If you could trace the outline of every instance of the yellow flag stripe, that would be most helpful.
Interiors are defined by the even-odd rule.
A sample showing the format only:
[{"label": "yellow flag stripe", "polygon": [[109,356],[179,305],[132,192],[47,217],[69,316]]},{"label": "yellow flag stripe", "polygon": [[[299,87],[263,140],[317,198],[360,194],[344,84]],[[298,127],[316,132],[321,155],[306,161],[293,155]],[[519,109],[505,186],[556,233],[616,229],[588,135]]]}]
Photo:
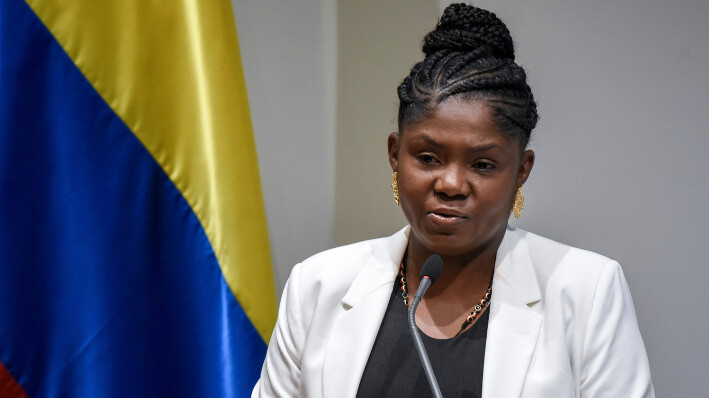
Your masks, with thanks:
[{"label": "yellow flag stripe", "polygon": [[268,342],[276,314],[276,301],[255,147],[234,19],[229,0],[174,0],[170,2],[151,0],[26,0],[93,86],[154,157],[181,192],[199,219],[211,243],[227,283],[260,335]]}]

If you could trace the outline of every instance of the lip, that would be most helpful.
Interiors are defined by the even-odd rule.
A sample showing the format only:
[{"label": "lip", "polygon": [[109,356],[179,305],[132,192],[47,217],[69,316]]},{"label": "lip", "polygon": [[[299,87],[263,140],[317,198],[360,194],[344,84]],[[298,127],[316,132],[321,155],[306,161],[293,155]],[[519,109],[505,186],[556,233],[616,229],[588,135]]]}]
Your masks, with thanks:
[{"label": "lip", "polygon": [[449,209],[438,209],[431,211],[427,213],[427,217],[433,222],[440,225],[453,225],[458,224],[464,221],[468,218],[465,214],[459,211],[453,209]]}]

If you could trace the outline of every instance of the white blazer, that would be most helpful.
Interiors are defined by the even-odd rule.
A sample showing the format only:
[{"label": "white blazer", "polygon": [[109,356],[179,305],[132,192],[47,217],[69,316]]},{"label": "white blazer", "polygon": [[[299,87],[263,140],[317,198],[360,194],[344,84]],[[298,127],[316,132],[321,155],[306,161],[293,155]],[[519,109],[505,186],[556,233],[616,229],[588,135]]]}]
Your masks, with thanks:
[{"label": "white blazer", "polygon": [[[487,398],[528,397],[624,397],[654,397],[648,361],[627,283],[618,263],[600,255],[561,244],[509,226],[497,254],[485,354],[482,397]],[[322,252],[295,266],[287,283],[281,301],[277,323],[270,342],[260,378],[251,397],[355,397],[361,377],[387,307],[399,265],[407,245],[410,228],[407,227],[390,237],[367,241]]]}]

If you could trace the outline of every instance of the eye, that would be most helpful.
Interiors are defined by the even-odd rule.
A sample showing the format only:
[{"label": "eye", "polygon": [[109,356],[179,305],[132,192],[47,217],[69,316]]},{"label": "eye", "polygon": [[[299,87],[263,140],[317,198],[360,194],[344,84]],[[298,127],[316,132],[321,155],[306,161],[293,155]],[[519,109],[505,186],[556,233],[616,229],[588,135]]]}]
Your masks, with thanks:
[{"label": "eye", "polygon": [[419,161],[424,164],[433,164],[437,163],[437,159],[433,156],[429,154],[419,154],[418,157]]},{"label": "eye", "polygon": [[472,167],[477,170],[485,171],[489,171],[495,168],[495,165],[492,163],[484,161],[481,161],[474,163]]}]

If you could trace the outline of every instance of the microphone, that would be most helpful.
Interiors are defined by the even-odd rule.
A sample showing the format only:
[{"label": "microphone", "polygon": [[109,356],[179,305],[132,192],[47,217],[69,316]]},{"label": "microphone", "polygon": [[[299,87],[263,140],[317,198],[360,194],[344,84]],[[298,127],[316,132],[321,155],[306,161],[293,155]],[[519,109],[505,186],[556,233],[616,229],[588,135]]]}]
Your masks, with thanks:
[{"label": "microphone", "polygon": [[438,398],[442,398],[441,392],[420,335],[415,320],[415,313],[419,303],[429,286],[435,282],[440,275],[442,266],[442,258],[437,254],[433,254],[424,263],[420,276],[420,283],[408,313],[408,324],[418,353],[434,397]]}]

